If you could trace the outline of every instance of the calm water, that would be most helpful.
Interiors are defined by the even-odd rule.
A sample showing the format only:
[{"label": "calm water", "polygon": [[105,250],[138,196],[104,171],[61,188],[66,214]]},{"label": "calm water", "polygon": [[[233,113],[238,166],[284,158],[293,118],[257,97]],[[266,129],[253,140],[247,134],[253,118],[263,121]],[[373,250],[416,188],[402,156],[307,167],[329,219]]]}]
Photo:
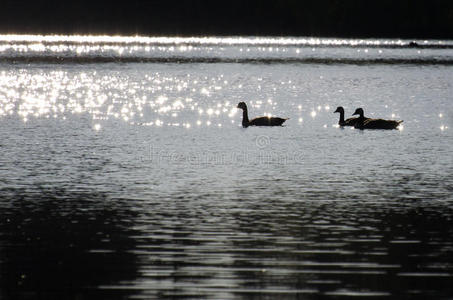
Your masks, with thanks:
[{"label": "calm water", "polygon": [[[417,41],[419,48],[406,47],[410,41],[370,40],[232,38],[179,39],[151,38],[0,36],[0,299],[155,299],[159,298],[254,299],[341,299],[350,297],[380,299],[451,299],[453,295],[453,86],[453,41]],[[339,104],[345,107],[347,116],[360,106],[368,116],[404,120],[402,129],[391,131],[365,131],[337,128],[338,115],[332,113]],[[240,100],[248,103],[250,116],[271,115],[290,118],[284,128],[241,128],[241,114],[235,107]]]}]

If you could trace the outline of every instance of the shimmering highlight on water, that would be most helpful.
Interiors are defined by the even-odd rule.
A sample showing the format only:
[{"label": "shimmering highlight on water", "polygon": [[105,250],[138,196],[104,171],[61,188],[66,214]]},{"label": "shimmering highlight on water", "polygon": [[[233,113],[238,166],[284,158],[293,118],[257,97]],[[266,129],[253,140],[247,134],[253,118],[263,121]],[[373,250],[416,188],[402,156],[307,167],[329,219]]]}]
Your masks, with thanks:
[{"label": "shimmering highlight on water", "polygon": [[[37,298],[80,299],[160,299],[164,298],[223,299],[367,298],[408,299],[449,299],[453,294],[453,178],[453,133],[451,41],[419,41],[416,49],[408,46],[409,41],[389,40],[350,40],[295,38],[193,38],[0,36],[0,297],[6,299]],[[348,116],[359,106],[371,117],[404,119],[404,129],[366,131],[340,127],[332,108],[343,105]],[[266,115],[289,118],[282,128],[241,128],[242,112],[235,107],[243,100],[248,104],[250,117]]]}]

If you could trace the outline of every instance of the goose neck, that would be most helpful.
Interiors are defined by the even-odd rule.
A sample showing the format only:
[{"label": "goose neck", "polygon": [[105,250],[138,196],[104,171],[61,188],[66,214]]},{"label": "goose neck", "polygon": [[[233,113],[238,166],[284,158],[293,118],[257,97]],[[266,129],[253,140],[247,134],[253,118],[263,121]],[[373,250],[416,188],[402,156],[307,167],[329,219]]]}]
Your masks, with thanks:
[{"label": "goose neck", "polygon": [[339,111],[340,115],[340,120],[339,121],[340,123],[344,123],[345,119],[344,121],[344,112],[343,111]]},{"label": "goose neck", "polygon": [[247,127],[249,123],[248,113],[247,108],[244,108],[243,111],[243,116],[242,125],[245,127]]}]

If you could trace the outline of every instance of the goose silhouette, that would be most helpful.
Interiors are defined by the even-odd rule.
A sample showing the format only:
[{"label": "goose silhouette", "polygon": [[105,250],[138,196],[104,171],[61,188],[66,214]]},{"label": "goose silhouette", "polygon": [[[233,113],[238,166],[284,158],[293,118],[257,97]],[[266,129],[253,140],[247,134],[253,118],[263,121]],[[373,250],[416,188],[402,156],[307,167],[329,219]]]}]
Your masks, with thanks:
[{"label": "goose silhouette", "polygon": [[356,123],[353,127],[360,129],[389,129],[387,130],[395,129],[404,121],[402,120],[393,120],[377,119],[373,119],[364,117],[364,112],[362,108],[357,108],[353,115],[359,115],[359,116]]},{"label": "goose silhouette", "polygon": [[340,118],[338,124],[340,126],[355,126],[356,123],[358,119],[357,117],[355,118],[349,118],[345,120],[344,117],[345,114],[344,109],[342,106],[338,106],[334,113],[340,113]]},{"label": "goose silhouette", "polygon": [[282,125],[287,119],[288,118],[270,117],[258,117],[251,120],[249,120],[248,115],[248,111],[247,106],[245,102],[242,102],[238,103],[237,108],[242,109],[243,113],[242,125],[245,129],[246,128],[250,126],[282,126]]}]

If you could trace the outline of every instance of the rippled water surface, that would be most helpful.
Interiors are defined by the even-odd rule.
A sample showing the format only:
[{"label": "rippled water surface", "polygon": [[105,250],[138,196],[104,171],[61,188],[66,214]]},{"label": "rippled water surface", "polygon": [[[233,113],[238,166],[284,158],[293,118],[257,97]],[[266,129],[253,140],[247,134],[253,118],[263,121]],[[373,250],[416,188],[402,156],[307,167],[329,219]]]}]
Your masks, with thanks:
[{"label": "rippled water surface", "polygon": [[[151,38],[0,36],[0,299],[155,299],[159,298],[254,299],[343,299],[348,297],[382,299],[451,299],[453,295],[453,82],[453,41],[418,41],[409,48],[409,41],[365,40],[236,38],[177,39]],[[336,126],[339,115],[332,112],[341,104],[349,117],[357,107],[363,107],[367,116],[405,120],[399,130],[364,131]],[[241,100],[248,104],[250,117],[268,115],[290,118],[282,128],[241,128],[242,113],[235,108]]]}]

